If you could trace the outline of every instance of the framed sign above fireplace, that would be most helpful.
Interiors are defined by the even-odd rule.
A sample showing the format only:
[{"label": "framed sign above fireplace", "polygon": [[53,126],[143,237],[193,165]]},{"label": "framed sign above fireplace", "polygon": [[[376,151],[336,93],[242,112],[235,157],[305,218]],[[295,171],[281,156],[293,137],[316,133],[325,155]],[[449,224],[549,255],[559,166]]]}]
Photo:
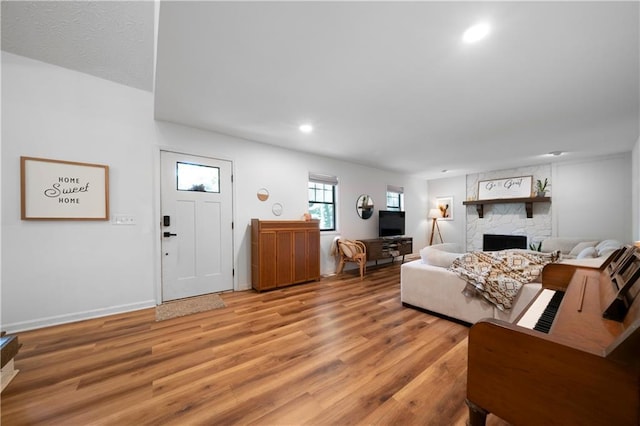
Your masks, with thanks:
[{"label": "framed sign above fireplace", "polygon": [[520,176],[518,177],[513,177],[480,181],[478,183],[478,200],[512,199],[515,198],[526,198],[531,197],[532,193],[533,176]]}]

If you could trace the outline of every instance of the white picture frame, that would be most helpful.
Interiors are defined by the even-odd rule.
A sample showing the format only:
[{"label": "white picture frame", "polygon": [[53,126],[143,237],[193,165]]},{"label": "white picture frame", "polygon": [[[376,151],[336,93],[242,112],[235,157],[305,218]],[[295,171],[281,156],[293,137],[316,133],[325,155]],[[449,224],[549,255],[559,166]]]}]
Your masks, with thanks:
[{"label": "white picture frame", "polygon": [[443,197],[436,197],[436,207],[441,211],[442,217],[437,219],[439,220],[450,221],[454,220],[453,213],[453,196],[447,196]]}]

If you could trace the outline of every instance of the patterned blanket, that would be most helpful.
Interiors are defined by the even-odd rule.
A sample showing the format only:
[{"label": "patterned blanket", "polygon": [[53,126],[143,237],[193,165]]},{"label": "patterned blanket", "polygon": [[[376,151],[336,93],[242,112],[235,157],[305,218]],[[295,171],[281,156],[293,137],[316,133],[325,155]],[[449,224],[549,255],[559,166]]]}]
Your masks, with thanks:
[{"label": "patterned blanket", "polygon": [[560,252],[544,253],[522,250],[505,250],[492,252],[474,252],[468,253],[455,260],[449,269],[468,282],[463,292],[466,296],[480,295],[503,311],[511,309],[513,301],[517,295],[522,285],[535,281],[541,274],[543,268],[546,264],[558,261],[560,257]]}]

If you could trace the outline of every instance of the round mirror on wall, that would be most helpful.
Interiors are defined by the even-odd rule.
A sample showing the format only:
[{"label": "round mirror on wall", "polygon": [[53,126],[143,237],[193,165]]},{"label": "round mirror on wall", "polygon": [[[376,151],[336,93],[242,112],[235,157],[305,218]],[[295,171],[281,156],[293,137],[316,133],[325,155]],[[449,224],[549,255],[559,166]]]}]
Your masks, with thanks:
[{"label": "round mirror on wall", "polygon": [[374,205],[373,199],[369,195],[363,194],[358,197],[356,205],[356,209],[358,214],[360,218],[365,219],[369,219],[373,215]]}]

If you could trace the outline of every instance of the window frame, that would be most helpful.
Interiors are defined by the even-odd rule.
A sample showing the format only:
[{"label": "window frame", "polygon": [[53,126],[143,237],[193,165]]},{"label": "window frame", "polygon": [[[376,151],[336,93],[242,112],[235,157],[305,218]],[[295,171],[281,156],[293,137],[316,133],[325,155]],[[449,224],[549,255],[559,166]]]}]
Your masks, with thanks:
[{"label": "window frame", "polygon": [[[176,177],[175,188],[177,191],[190,192],[202,192],[216,194],[220,194],[220,167],[203,164],[193,163],[192,162],[176,161]],[[212,190],[207,190],[204,184],[194,184],[189,188],[181,187],[181,177],[184,175],[181,171],[181,166],[186,167],[182,172],[186,172],[190,169],[201,168],[207,170],[215,171],[215,188]]]},{"label": "window frame", "polygon": [[[337,231],[337,177],[332,176],[320,175],[310,173],[309,176],[307,188],[308,206],[309,212],[314,219],[318,219],[320,223],[320,232],[333,232]],[[329,227],[323,228],[323,224],[326,222],[325,218],[316,216],[311,213],[312,205],[324,205],[331,206],[331,220],[334,227]],[[331,196],[331,201],[326,201],[326,193],[330,190]],[[323,197],[317,197],[318,191],[322,191]],[[314,196],[312,201],[311,191],[314,191]]]},{"label": "window frame", "polygon": [[[388,184],[386,194],[386,209],[389,211],[404,211],[404,192],[402,187],[395,187]],[[397,200],[398,206],[390,205],[389,202],[390,198]]]}]

